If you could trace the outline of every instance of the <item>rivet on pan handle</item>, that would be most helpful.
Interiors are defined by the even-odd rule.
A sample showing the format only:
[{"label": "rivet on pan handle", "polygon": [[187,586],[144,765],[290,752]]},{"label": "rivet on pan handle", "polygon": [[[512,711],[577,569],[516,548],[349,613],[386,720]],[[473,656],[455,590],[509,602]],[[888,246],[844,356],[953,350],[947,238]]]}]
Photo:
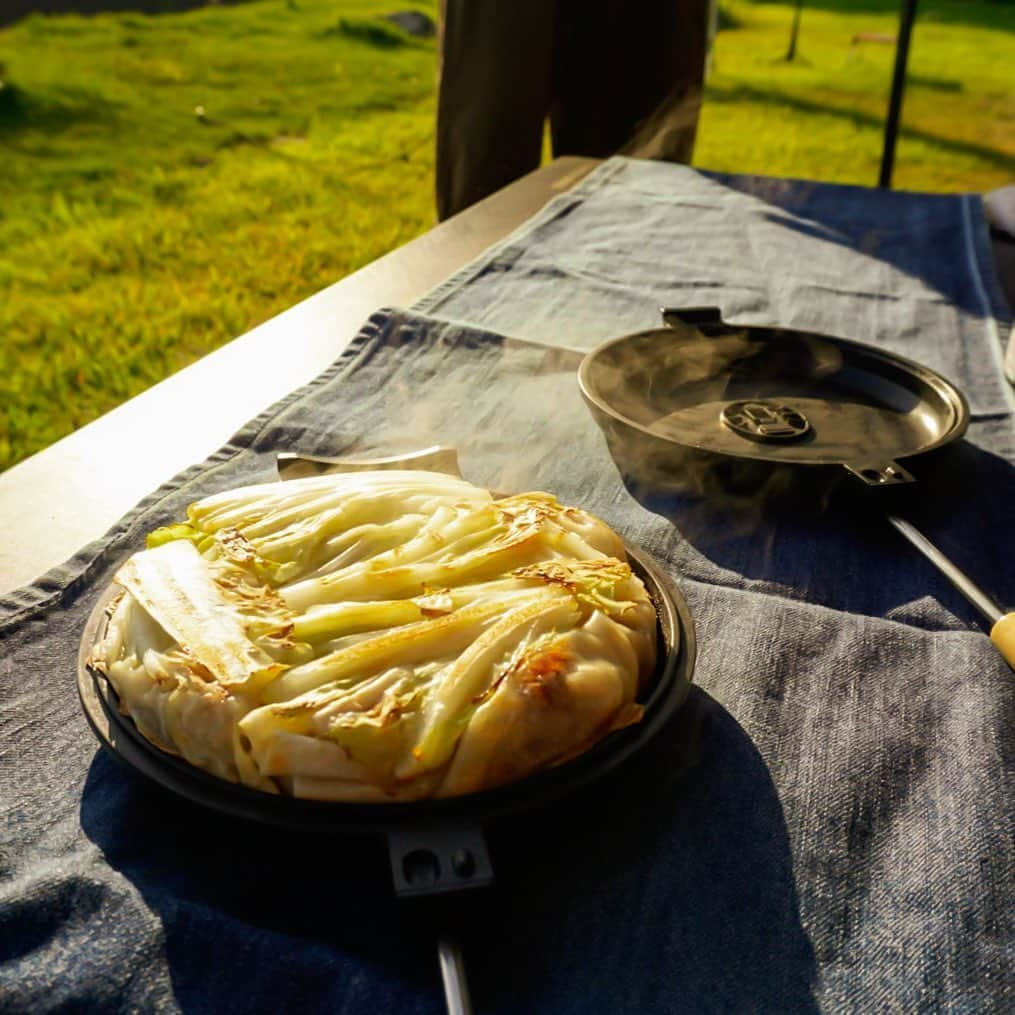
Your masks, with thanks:
[{"label": "rivet on pan handle", "polygon": [[845,467],[853,476],[869,486],[881,486],[903,484],[915,482],[915,478],[905,469],[893,461],[886,462],[864,462],[844,463]]}]

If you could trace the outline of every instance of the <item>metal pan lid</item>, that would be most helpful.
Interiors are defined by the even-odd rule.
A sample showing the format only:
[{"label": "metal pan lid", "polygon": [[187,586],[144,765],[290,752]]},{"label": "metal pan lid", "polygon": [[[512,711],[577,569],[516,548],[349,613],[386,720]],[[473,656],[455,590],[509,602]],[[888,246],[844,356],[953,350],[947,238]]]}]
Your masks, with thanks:
[{"label": "metal pan lid", "polygon": [[723,323],[717,308],[663,312],[666,327],[624,336],[604,343],[588,354],[578,371],[582,392],[602,425],[633,431],[662,443],[720,455],[788,465],[843,465],[867,480],[883,481],[894,460],[929,452],[963,435],[970,414],[963,395],[949,382],[927,367],[873,347],[824,335],[771,328],[739,327]]}]

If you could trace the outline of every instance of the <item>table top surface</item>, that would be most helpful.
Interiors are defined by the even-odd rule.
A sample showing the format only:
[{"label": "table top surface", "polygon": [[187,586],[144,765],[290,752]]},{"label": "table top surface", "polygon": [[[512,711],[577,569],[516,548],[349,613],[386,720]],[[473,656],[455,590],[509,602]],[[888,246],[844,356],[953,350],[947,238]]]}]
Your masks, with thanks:
[{"label": "table top surface", "polygon": [[599,163],[593,159],[562,157],[268,321],[0,475],[0,519],[7,533],[18,532],[18,539],[0,541],[0,594],[25,585],[68,558],[90,541],[99,537],[136,503],[178,472],[201,461],[225,443],[241,426],[284,395],[312,379],[339,355],[372,311],[384,306],[407,306],[524,222],[556,194],[567,189]]},{"label": "table top surface", "polygon": [[[115,771],[107,751],[97,751],[72,689],[89,615],[141,535],[206,495],[273,472],[279,450],[380,455],[420,443],[454,443],[466,475],[494,489],[544,490],[588,509],[645,552],[686,602],[693,683],[673,723],[629,770],[526,821],[486,829],[500,890],[463,936],[471,982],[481,1009],[579,1012],[586,997],[656,1014],[699,1007],[806,1011],[934,1005],[1006,1011],[1014,988],[1004,953],[1015,867],[1009,721],[1015,685],[969,604],[890,531],[878,505],[847,497],[823,510],[742,519],[655,484],[630,483],[623,447],[609,448],[574,382],[579,355],[607,338],[654,324],[660,305],[702,306],[717,293],[730,320],[768,322],[834,335],[841,329],[953,376],[977,412],[942,468],[915,469],[919,483],[898,509],[990,592],[1008,594],[1012,562],[998,541],[1015,499],[1015,402],[1000,373],[998,325],[1007,323],[976,201],[702,173],[686,167],[619,158],[602,165],[502,246],[495,242],[596,164],[572,161],[553,165],[298,306],[0,478],[0,518],[17,537],[0,542],[2,576],[13,585],[68,557],[167,479],[222,447],[252,416],[213,470],[198,467],[61,570],[3,600],[5,775],[12,816],[0,939],[29,943],[2,962],[4,990],[20,1011],[65,1001],[105,1009],[218,1010],[245,996],[262,1009],[300,989],[324,1008],[439,1010],[430,939],[395,911],[384,854],[373,841],[336,852],[278,830],[252,834]],[[340,365],[268,417],[262,410],[321,372],[358,332],[363,338]],[[163,711],[174,725],[208,693],[196,683]],[[532,941],[534,927],[541,947],[512,949],[512,977],[503,977],[504,943]],[[417,298],[482,251],[481,260],[425,301]],[[308,905],[293,905],[293,870],[317,893]],[[237,390],[226,402],[215,394],[224,378]],[[417,308],[371,314],[387,303]]]}]

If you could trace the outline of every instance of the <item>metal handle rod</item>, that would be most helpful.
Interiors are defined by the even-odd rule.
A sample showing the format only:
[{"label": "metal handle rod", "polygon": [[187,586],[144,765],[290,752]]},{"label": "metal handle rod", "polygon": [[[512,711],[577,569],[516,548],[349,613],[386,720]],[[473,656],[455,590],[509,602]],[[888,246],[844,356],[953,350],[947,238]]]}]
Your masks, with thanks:
[{"label": "metal handle rod", "polygon": [[457,942],[449,934],[445,933],[438,938],[438,956],[445,997],[445,1002],[448,1015],[472,1015],[472,1007],[469,993],[462,952]]},{"label": "metal handle rod", "polygon": [[899,533],[929,561],[944,574],[957,590],[976,608],[992,627],[1004,616],[1004,612],[1000,606],[962,571],[940,550],[909,522],[893,514],[888,514],[888,520]]},{"label": "metal handle rod", "polygon": [[890,189],[894,164],[896,144],[906,79],[906,73],[912,28],[916,16],[917,0],[904,0],[901,13],[896,55],[884,136],[882,159],[878,187]]}]

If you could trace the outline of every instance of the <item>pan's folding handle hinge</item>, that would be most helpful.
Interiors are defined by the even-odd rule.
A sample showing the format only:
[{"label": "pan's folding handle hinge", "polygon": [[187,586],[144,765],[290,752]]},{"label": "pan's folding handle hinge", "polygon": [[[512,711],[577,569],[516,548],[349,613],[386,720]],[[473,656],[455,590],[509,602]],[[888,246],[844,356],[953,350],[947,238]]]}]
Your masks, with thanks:
[{"label": "pan's folding handle hinge", "polygon": [[903,484],[915,482],[915,478],[905,469],[894,461],[873,463],[845,463],[845,468],[855,477],[867,485],[872,486],[881,486]]},{"label": "pan's folding handle hinge", "polygon": [[487,887],[493,883],[493,873],[483,832],[479,826],[468,824],[448,824],[444,825],[422,825],[417,828],[405,828],[388,832],[389,857],[395,893],[400,898],[424,897]]},{"label": "pan's folding handle hinge", "polygon": [[661,307],[660,312],[664,325],[671,327],[675,324],[696,325],[708,324],[713,325],[723,325],[721,308],[714,307]]},{"label": "pan's folding handle hinge", "polygon": [[281,452],[275,457],[280,480],[289,480],[321,475],[380,470],[409,469],[441,473],[461,478],[456,449],[449,446],[436,445],[420,450],[381,458],[365,459],[353,457],[325,457],[289,452]]}]

